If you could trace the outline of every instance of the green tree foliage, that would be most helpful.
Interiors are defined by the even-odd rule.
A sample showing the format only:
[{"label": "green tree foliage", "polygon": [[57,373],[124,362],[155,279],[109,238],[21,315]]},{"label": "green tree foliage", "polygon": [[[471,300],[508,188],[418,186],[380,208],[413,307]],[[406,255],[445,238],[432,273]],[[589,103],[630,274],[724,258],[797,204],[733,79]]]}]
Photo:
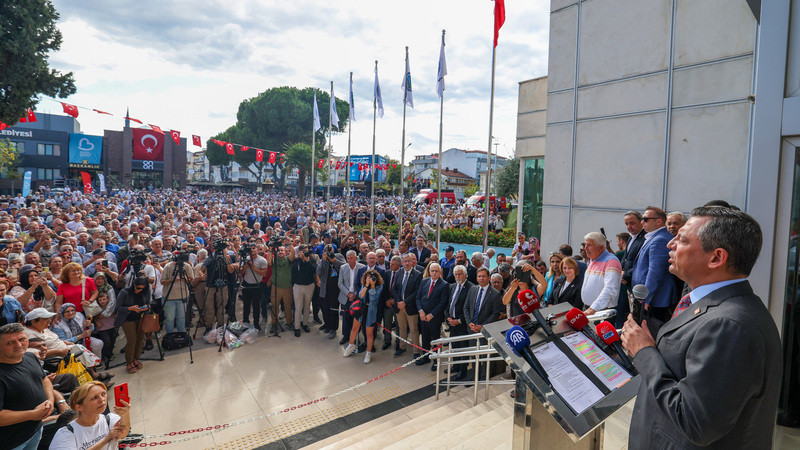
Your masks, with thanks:
[{"label": "green tree foliage", "polygon": [[306,194],[306,179],[313,170],[318,172],[318,177],[323,181],[327,181],[325,169],[320,170],[317,166],[318,160],[327,158],[327,151],[323,151],[322,149],[316,150],[314,156],[316,160],[312,160],[312,154],[311,147],[304,143],[296,143],[291,145],[287,145],[285,149],[286,161],[286,170],[298,169],[298,193],[300,198],[304,198]]},{"label": "green tree foliage", "polygon": [[500,197],[517,197],[519,186],[519,158],[514,157],[504,166],[494,174],[494,183],[496,195]]},{"label": "green tree foliage", "polygon": [[472,182],[469,183],[462,191],[464,195],[464,196],[469,197],[473,195],[477,192],[479,187],[476,183]]},{"label": "green tree foliage", "polygon": [[[387,172],[386,183],[393,193],[399,193],[400,186],[401,180],[401,169],[399,161],[385,156],[389,165],[389,169]],[[392,167],[393,163],[396,167]]]},{"label": "green tree foliage", "polygon": [[[213,138],[220,140],[276,152],[280,152],[296,144],[306,144],[310,150],[312,137],[313,117],[313,88],[280,87],[270,89],[253,98],[242,101],[237,112],[237,123]],[[264,169],[272,169],[273,178],[282,190],[285,182],[285,173],[278,157],[275,164],[268,164],[268,152],[264,156],[264,160],[261,164],[257,163],[255,149],[244,152],[237,146],[234,155],[228,155],[225,149],[209,140],[206,155],[211,165],[227,165],[233,160],[255,175],[260,184]],[[324,155],[330,110],[330,97],[328,93],[317,90],[317,98],[322,128],[315,133],[316,155]],[[346,101],[336,99],[337,113],[340,119],[339,130],[344,130],[348,123],[349,106]],[[251,163],[256,167],[255,171],[250,168]]]},{"label": "green tree foliage", "polygon": [[17,169],[21,161],[20,157],[21,153],[17,147],[13,145],[7,140],[0,140],[0,178],[13,179],[17,179],[22,177]]},{"label": "green tree foliage", "polygon": [[72,71],[64,74],[52,69],[48,65],[49,52],[59,49],[62,42],[62,35],[55,25],[59,16],[50,0],[3,0],[0,4],[0,122],[13,125],[22,117],[28,108],[33,108],[38,101],[36,97],[41,94],[63,98],[76,92]]}]

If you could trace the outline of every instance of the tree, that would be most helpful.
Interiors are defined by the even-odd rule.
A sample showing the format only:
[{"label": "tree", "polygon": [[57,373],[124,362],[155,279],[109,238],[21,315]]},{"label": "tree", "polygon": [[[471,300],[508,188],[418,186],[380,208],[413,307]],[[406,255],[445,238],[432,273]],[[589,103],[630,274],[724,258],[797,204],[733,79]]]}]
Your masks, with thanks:
[{"label": "tree", "polygon": [[[281,87],[270,89],[253,98],[241,101],[237,114],[237,123],[213,138],[223,141],[246,145],[268,151],[279,152],[295,144],[307,144],[310,149],[312,143],[313,105],[313,88],[299,89],[295,87]],[[282,190],[285,180],[284,165],[277,159],[275,164],[269,164],[266,154],[261,165],[256,162],[256,154],[254,150],[243,151],[237,146],[234,150],[234,155],[228,155],[224,148],[208,140],[206,154],[211,165],[226,165],[233,161],[254,174],[260,183],[263,169],[271,166],[274,179]],[[328,126],[330,106],[330,95],[323,91],[318,91],[317,94],[322,128],[315,132],[316,155],[324,154]],[[336,99],[337,114],[340,118],[339,130],[344,130],[348,124],[349,112],[349,103]],[[250,168],[254,164],[255,170]]]},{"label": "tree", "polygon": [[[438,189],[439,185],[440,175],[438,169],[431,169],[430,183],[430,187],[433,189]],[[447,181],[443,179],[442,180],[442,189],[445,189],[447,186]]]},{"label": "tree", "polygon": [[[397,191],[398,193],[401,181],[401,168],[398,160],[386,157],[389,168],[387,172],[386,181],[393,193]],[[397,166],[393,168],[392,165]]]},{"label": "tree", "polygon": [[21,153],[19,149],[7,140],[0,140],[0,178],[13,179],[19,179],[21,176],[17,169],[21,161],[20,157]]},{"label": "tree", "polygon": [[285,147],[286,163],[286,169],[298,169],[298,196],[303,199],[306,194],[306,177],[314,171],[318,171],[318,178],[325,178],[326,173],[325,169],[319,170],[316,166],[319,159],[325,159],[327,156],[327,151],[322,149],[317,150],[315,155],[316,161],[312,161],[312,154],[311,147],[304,143],[296,143]]},{"label": "tree", "polygon": [[515,157],[510,160],[494,174],[494,182],[496,195],[500,197],[513,197],[517,196],[519,185],[519,158]]},{"label": "tree", "polygon": [[62,42],[62,36],[56,25],[59,15],[50,0],[3,0],[0,4],[0,122],[13,125],[23,116],[28,108],[33,109],[38,101],[37,96],[43,94],[53,97],[64,98],[76,92],[72,71],[64,74],[49,68],[48,61],[50,52],[58,50]]},{"label": "tree", "polygon": [[478,190],[478,185],[473,182],[470,182],[462,191],[464,195],[468,197],[474,195]]}]

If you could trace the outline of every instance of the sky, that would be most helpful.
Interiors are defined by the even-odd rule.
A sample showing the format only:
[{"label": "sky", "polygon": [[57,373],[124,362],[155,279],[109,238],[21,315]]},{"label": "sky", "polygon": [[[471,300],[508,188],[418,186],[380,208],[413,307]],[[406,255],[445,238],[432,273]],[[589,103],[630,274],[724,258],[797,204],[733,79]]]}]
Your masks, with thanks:
[{"label": "sky", "polygon": [[[169,129],[179,130],[183,136],[200,135],[203,141],[235,124],[239,103],[271,88],[280,86],[313,87],[329,92],[332,80],[337,98],[347,101],[349,73],[353,72],[356,122],[352,124],[352,154],[371,154],[373,134],[373,85],[376,59],[386,115],[376,120],[376,152],[400,160],[404,95],[401,86],[405,70],[405,46],[409,47],[414,106],[406,114],[406,162],[417,155],[437,153],[439,142],[439,100],[436,90],[437,69],[443,28],[447,68],[443,123],[443,147],[486,151],[488,144],[494,2],[486,0],[447,0],[398,2],[350,0],[342,2],[251,0],[233,2],[217,0],[140,0],[136,2],[113,0],[52,0],[61,17],[57,24],[63,35],[62,48],[50,56],[51,68],[74,73],[77,90],[66,102],[114,113],[114,118],[80,109],[81,132],[100,135],[104,129],[121,130],[126,107],[132,117]],[[493,135],[500,155],[512,157],[515,146],[518,82],[546,75],[549,22],[549,2],[541,0],[506,0],[506,21],[501,30],[497,49]],[[345,129],[332,135],[333,154],[346,155],[348,135]],[[62,113],[60,104],[45,97],[36,107],[39,112]]]}]

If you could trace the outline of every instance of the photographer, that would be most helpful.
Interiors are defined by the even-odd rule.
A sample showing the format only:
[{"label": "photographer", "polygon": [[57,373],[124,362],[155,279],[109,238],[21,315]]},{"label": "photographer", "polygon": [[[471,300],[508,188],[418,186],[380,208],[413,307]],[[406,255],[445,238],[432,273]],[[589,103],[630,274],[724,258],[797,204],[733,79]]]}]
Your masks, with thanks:
[{"label": "photographer", "polygon": [[253,243],[249,243],[244,245],[239,252],[242,257],[242,290],[243,312],[243,323],[249,323],[251,306],[253,311],[253,322],[256,329],[260,331],[261,294],[260,283],[262,279],[266,274],[268,264],[266,259],[258,254],[258,247]]},{"label": "photographer", "polygon": [[327,334],[328,339],[333,339],[339,327],[339,305],[338,301],[339,289],[338,283],[339,279],[339,270],[345,261],[341,254],[336,253],[336,247],[332,244],[327,244],[321,260],[317,267],[316,274],[316,281],[319,291],[324,323],[320,329]]},{"label": "photographer", "polygon": [[117,309],[117,316],[114,323],[115,327],[122,327],[126,339],[125,356],[127,373],[134,373],[142,368],[142,363],[137,360],[141,354],[144,342],[144,333],[141,329],[140,324],[142,313],[148,311],[151,294],[149,281],[142,277],[136,277],[131,286],[122,290],[118,296]]},{"label": "photographer", "polygon": [[275,241],[271,241],[272,251],[267,252],[267,262],[272,268],[272,275],[271,284],[274,288],[275,295],[272,299],[272,304],[273,322],[272,326],[273,332],[277,333],[278,327],[278,320],[280,312],[280,305],[282,304],[284,308],[287,327],[294,331],[292,307],[293,303],[291,262],[287,255],[289,251],[293,260],[294,258],[294,249],[292,246],[280,247],[274,247]]},{"label": "photographer", "polygon": [[289,255],[289,259],[292,263],[291,272],[293,284],[294,308],[294,325],[295,329],[294,333],[296,337],[300,337],[300,329],[310,334],[310,329],[308,325],[308,321],[311,311],[311,304],[314,293],[316,270],[316,261],[311,252],[304,244],[299,247],[300,255],[296,258],[293,248]]},{"label": "photographer", "polygon": [[237,265],[233,263],[231,252],[227,251],[227,243],[218,237],[213,246],[214,252],[206,258],[201,267],[200,272],[205,275],[206,281],[206,295],[203,308],[205,325],[209,327],[216,323],[220,325],[224,323],[224,308],[228,303],[228,286],[230,279],[230,275],[236,271]]},{"label": "photographer", "polygon": [[[167,296],[163,300],[164,324],[167,333],[173,333],[176,327],[178,332],[185,332],[186,327],[185,312],[184,306],[188,301],[190,293],[189,286],[194,280],[193,270],[192,266],[188,261],[188,254],[184,253],[180,253],[166,264],[162,273],[161,283],[167,292]],[[185,277],[180,277],[180,266]]]}]

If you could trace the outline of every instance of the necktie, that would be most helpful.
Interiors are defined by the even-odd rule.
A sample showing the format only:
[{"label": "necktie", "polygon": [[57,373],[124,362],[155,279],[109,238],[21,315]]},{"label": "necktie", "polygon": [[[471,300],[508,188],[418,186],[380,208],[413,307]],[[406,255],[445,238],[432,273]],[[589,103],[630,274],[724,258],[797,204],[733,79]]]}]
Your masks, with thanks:
[{"label": "necktie", "polygon": [[436,283],[436,281],[431,280],[428,295],[427,297],[430,298],[431,293]]},{"label": "necktie", "polygon": [[454,295],[451,301],[451,318],[456,318],[456,314],[455,309],[457,300],[462,286],[461,284],[457,284],[456,290]]},{"label": "necktie", "polygon": [[476,299],[476,306],[473,319],[473,323],[477,322],[478,316],[482,305],[483,295],[483,287],[480,287],[478,295]]},{"label": "necktie", "polygon": [[404,277],[402,282],[401,291],[401,301],[404,301],[406,292],[407,281],[408,279],[408,271],[404,271]]},{"label": "necktie", "polygon": [[681,299],[676,308],[672,316],[673,318],[686,309],[692,304],[690,297],[688,294],[682,298]]}]

